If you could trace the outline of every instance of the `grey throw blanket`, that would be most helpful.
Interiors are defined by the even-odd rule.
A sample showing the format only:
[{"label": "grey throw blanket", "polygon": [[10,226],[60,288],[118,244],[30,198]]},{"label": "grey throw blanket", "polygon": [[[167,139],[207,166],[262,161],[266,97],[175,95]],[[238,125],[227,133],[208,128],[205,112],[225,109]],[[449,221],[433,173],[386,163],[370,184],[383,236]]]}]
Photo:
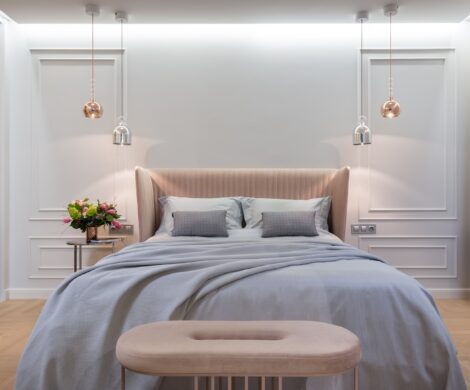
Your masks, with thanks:
[{"label": "grey throw blanket", "polygon": [[[120,370],[115,355],[115,345],[120,334],[137,325],[154,321],[184,319],[227,320],[319,320],[343,326],[360,336],[363,352],[360,373],[362,390],[412,389],[417,390],[462,390],[466,388],[452,342],[429,294],[414,280],[382,262],[378,258],[345,244],[304,238],[241,241],[232,239],[188,239],[136,244],[106,258],[93,267],[78,273],[65,280],[48,301],[29,340],[19,367],[16,388],[20,390],[82,390],[119,388]],[[165,378],[160,384],[156,378],[129,372],[127,389],[190,389],[188,380]],[[351,389],[352,375],[334,377],[292,380],[285,388],[294,389]]]}]

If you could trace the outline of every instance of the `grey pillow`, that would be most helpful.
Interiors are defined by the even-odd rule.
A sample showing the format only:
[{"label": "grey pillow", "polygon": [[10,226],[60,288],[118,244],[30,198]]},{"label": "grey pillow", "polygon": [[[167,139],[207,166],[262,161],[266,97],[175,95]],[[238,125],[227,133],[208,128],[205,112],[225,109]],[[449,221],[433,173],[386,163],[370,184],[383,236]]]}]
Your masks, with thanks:
[{"label": "grey pillow", "polygon": [[227,210],[213,210],[211,211],[177,211],[173,212],[174,225],[172,233],[173,236],[191,236],[214,237],[228,237],[228,234],[226,224],[226,220]]},{"label": "grey pillow", "polygon": [[316,211],[316,224],[318,229],[328,230],[328,218],[330,209],[331,199],[328,195],[327,197],[301,200],[295,199],[256,198],[242,197],[240,199],[242,206],[247,228],[262,228],[262,212],[274,211],[278,212],[291,211]]},{"label": "grey pillow", "polygon": [[262,216],[263,226],[262,237],[296,236],[317,236],[318,234],[315,224],[315,211],[297,211],[275,212],[270,212],[262,212]]}]

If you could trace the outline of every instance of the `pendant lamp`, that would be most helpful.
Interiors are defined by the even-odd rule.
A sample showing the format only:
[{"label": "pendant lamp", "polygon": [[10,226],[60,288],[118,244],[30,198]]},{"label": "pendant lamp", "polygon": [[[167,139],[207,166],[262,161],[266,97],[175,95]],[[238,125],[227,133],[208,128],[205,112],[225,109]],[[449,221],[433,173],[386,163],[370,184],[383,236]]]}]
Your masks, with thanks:
[{"label": "pendant lamp", "polygon": [[353,136],[353,145],[360,145],[371,144],[371,133],[369,128],[366,123],[368,118],[364,115],[363,104],[363,24],[368,21],[369,16],[367,11],[362,11],[357,14],[356,20],[360,23],[360,90],[360,113],[358,126],[355,128]]},{"label": "pendant lamp", "polygon": [[120,115],[118,118],[118,125],[114,128],[112,137],[113,139],[113,144],[118,145],[131,145],[131,133],[127,125],[124,113],[124,30],[123,26],[127,21],[127,13],[120,11],[115,12],[116,21],[120,23],[121,33],[121,49],[120,53],[121,57],[121,72],[120,76],[121,86]]},{"label": "pendant lamp", "polygon": [[100,11],[99,6],[92,4],[88,4],[90,5],[86,5],[86,13],[91,16],[92,21],[91,26],[91,86],[91,96],[89,101],[85,104],[83,108],[83,112],[86,118],[96,119],[101,118],[103,113],[103,109],[101,105],[95,100],[95,69],[94,28],[94,18],[99,15]]},{"label": "pendant lamp", "polygon": [[389,118],[389,119],[397,117],[400,115],[400,105],[393,96],[393,89],[392,66],[392,16],[396,15],[398,11],[398,3],[395,3],[384,6],[384,14],[389,17],[389,35],[390,33],[389,42],[389,97],[387,101],[382,105],[381,110],[381,115],[385,118]]}]

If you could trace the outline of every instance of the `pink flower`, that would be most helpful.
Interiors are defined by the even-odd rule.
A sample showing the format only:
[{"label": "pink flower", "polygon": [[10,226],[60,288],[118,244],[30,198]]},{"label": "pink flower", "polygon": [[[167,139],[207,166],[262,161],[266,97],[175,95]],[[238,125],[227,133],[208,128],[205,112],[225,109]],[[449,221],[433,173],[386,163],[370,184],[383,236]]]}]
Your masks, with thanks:
[{"label": "pink flower", "polygon": [[82,212],[85,213],[88,211],[88,207],[83,207],[83,208]]},{"label": "pink flower", "polygon": [[114,220],[113,219],[112,224],[116,229],[121,229],[122,226],[120,222],[116,220]]},{"label": "pink flower", "polygon": [[69,217],[64,217],[63,220],[64,223],[69,223],[73,220]]},{"label": "pink flower", "polygon": [[106,211],[108,208],[109,207],[107,203],[101,203],[99,206],[100,209],[104,211]]},{"label": "pink flower", "polygon": [[114,209],[110,209],[106,211],[106,213],[112,215],[116,215],[117,213],[118,212]]}]

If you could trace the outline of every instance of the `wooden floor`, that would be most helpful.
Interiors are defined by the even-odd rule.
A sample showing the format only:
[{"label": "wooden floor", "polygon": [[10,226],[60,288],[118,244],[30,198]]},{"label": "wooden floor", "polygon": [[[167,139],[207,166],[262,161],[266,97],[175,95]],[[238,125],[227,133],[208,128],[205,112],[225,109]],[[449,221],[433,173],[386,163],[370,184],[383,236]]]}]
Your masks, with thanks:
[{"label": "wooden floor", "polygon": [[39,314],[44,304],[43,300],[13,300],[0,303],[0,390],[9,390],[14,388],[15,371],[24,346]]},{"label": "wooden floor", "polygon": [[[17,300],[0,303],[0,390],[8,390],[13,389],[16,367],[25,344],[37,318],[43,306],[44,301],[34,300]],[[457,348],[464,373],[468,384],[470,385],[470,300],[439,300],[438,305],[442,315]]]}]

